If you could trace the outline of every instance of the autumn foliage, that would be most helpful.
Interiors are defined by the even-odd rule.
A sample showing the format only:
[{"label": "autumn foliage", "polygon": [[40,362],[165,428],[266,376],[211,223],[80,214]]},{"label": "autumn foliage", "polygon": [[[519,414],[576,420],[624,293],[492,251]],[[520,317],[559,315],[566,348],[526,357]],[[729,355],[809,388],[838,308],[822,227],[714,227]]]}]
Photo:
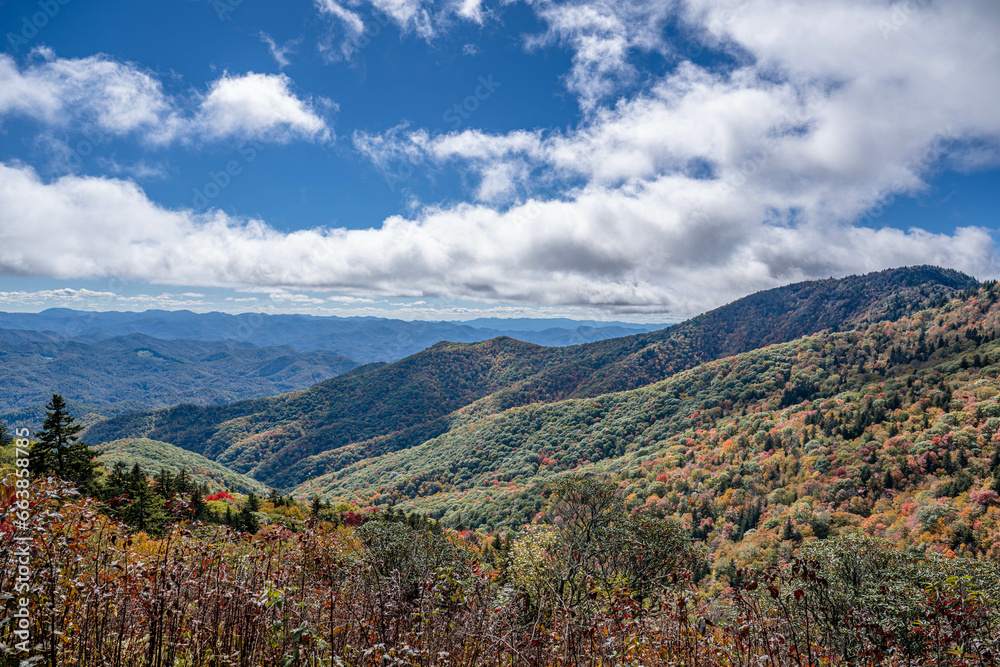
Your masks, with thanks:
[{"label": "autumn foliage", "polygon": [[[708,596],[690,583],[700,553],[677,524],[651,519],[634,520],[611,487],[587,481],[559,489],[560,500],[542,522],[504,538],[416,529],[389,513],[352,528],[312,522],[297,533],[271,525],[250,536],[218,525],[178,524],[157,538],[131,533],[99,512],[96,503],[55,482],[36,481],[30,513],[31,569],[33,664],[136,666],[529,665],[887,665],[991,665],[998,655],[997,571],[981,560],[913,557],[879,539],[860,536],[827,541],[781,567],[739,571],[727,591]],[[12,536],[2,534],[3,591],[12,591]],[[8,665],[18,664],[8,621],[0,631]]]}]

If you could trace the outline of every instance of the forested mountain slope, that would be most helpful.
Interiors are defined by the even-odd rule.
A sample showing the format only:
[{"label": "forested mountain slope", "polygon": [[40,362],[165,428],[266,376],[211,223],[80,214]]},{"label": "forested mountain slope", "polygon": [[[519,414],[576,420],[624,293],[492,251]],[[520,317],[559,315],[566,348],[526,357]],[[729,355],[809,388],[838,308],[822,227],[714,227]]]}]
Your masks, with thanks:
[{"label": "forested mountain slope", "polygon": [[[548,399],[590,396],[640,387],[701,363],[825,330],[839,330],[882,320],[893,320],[938,302],[978,283],[972,278],[953,270],[927,266],[918,266],[887,270],[859,276],[798,283],[753,294],[664,330],[571,348],[564,365],[545,371],[514,390],[522,392],[540,392]],[[545,390],[549,387],[563,387],[557,393]]]},{"label": "forested mountain slope", "polygon": [[931,548],[946,553],[1000,558],[1000,303],[1000,287],[993,283],[962,293],[958,299],[895,321],[875,323],[856,331],[819,334],[707,363],[641,389],[508,410],[464,421],[445,434],[419,446],[356,464],[302,484],[295,492],[424,511],[453,525],[519,527],[545,508],[552,483],[569,475],[596,474],[618,481],[631,506],[656,515],[676,517],[711,549],[717,576],[729,578],[731,562],[770,565],[787,558],[802,542],[856,529],[921,550]]},{"label": "forested mountain slope", "polygon": [[163,340],[140,334],[121,336],[92,341],[62,337],[52,333],[0,329],[0,384],[5,388],[0,397],[0,413],[43,405],[56,391],[70,401],[85,403],[110,415],[128,411],[187,402],[205,405],[286,392],[307,387],[357,367],[357,362],[329,351],[300,352],[289,347],[259,347],[245,343],[184,340]]},{"label": "forested mountain slope", "polygon": [[204,408],[187,406],[123,416],[93,427],[86,436],[93,443],[128,437],[149,437],[200,453],[274,486],[286,488],[382,454],[412,447],[446,432],[453,421],[469,419],[469,415],[454,412],[475,402],[474,413],[492,413],[531,403],[594,395],[640,387],[711,359],[826,329],[841,329],[919,309],[977,283],[957,272],[929,267],[916,267],[836,280],[803,283],[756,294],[664,331],[566,348],[544,348],[503,338],[477,344],[440,344],[402,361],[358,375],[331,380],[297,394]]},{"label": "forested mountain slope", "polygon": [[199,455],[162,442],[145,439],[126,439],[103,444],[97,447],[101,454],[100,462],[110,471],[118,461],[130,468],[136,463],[149,478],[155,478],[163,469],[175,477],[183,470],[196,485],[206,485],[211,492],[229,490],[241,493],[254,493],[265,497],[268,487],[250,478],[232,471],[223,465]]},{"label": "forested mountain slope", "polygon": [[298,314],[228,313],[197,313],[189,311],[99,312],[54,308],[38,313],[0,313],[0,328],[45,332],[54,337],[78,339],[86,343],[112,337],[142,334],[157,338],[205,341],[237,341],[265,347],[288,346],[300,351],[328,350],[365,363],[376,361],[396,361],[442,341],[478,342],[505,335],[536,344],[558,346],[578,344],[650,331],[659,326],[614,322],[532,319],[521,320],[481,319],[468,322],[447,322],[407,321],[373,317],[323,317]]},{"label": "forested mountain slope", "polygon": [[[396,363],[325,382],[304,391],[276,397],[203,408],[189,405],[122,416],[91,428],[85,437],[95,443],[135,435],[167,442],[201,454],[276,486],[293,469],[304,480],[312,471],[300,468],[305,457],[322,452],[337,456],[343,465],[376,454],[418,444],[447,430],[447,415],[479,398],[537,372],[560,354],[558,348],[542,348],[505,337],[471,345],[443,343]],[[364,449],[351,445],[368,441]]]}]

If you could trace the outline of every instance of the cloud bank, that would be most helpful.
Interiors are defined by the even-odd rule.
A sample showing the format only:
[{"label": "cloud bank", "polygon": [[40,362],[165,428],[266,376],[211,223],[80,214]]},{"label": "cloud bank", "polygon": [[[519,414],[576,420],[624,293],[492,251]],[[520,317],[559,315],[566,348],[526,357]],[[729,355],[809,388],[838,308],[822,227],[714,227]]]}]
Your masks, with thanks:
[{"label": "cloud bank", "polygon": [[[889,196],[917,194],[940,169],[976,169],[1000,162],[999,6],[985,0],[891,4],[878,1],[733,0],[662,2],[579,0],[530,3],[546,27],[526,48],[560,44],[574,53],[565,84],[585,109],[577,126],[558,130],[434,132],[403,126],[382,134],[353,133],[352,145],[382,170],[448,169],[474,177],[471,202],[420,207],[410,217],[392,216],[373,229],[307,229],[284,234],[263,221],[161,207],[128,179],[68,176],[46,181],[24,164],[0,164],[0,271],[13,275],[91,278],[111,275],[161,284],[329,290],[348,296],[433,297],[487,302],[599,308],[609,313],[657,313],[674,318],[700,312],[752,291],[794,281],[927,263],[957,268],[982,278],[997,275],[997,253],[991,229],[967,225],[948,235],[868,225]],[[53,125],[71,104],[85,120],[115,133],[146,132],[153,141],[266,134],[277,140],[322,138],[330,131],[311,101],[298,98],[283,75],[222,76],[187,112],[137,69],[99,57],[77,61],[47,60],[21,71],[0,56],[0,97],[0,114],[22,114]],[[439,34],[442,8],[424,0],[387,0],[376,5],[390,19],[427,40]],[[700,64],[664,40],[668,22],[718,55],[727,66]],[[364,33],[359,4],[320,0],[320,8],[357,36]],[[635,57],[653,53],[676,62],[634,93]],[[113,100],[132,95],[128,113],[118,113]],[[474,17],[481,3],[450,4]]]},{"label": "cloud bank", "polygon": [[[110,276],[174,285],[261,286],[327,289],[350,295],[428,296],[553,305],[591,306],[618,313],[692,313],[751,290],[810,276],[868,271],[886,266],[931,262],[981,274],[992,265],[992,244],[987,231],[969,227],[951,235],[888,229],[750,222],[744,197],[735,201],[710,180],[696,193],[679,180],[667,178],[636,191],[594,187],[571,201],[529,202],[501,213],[483,204],[427,211],[417,219],[389,218],[379,229],[277,231],[260,221],[234,219],[216,211],[206,214],[164,209],[149,200],[133,182],[107,178],[67,176],[46,183],[28,168],[0,164],[0,220],[16,220],[18,225],[5,225],[0,240],[0,270],[9,275],[90,278]],[[663,213],[677,208],[682,197],[705,212],[702,221]]]},{"label": "cloud bank", "polygon": [[9,116],[27,117],[49,128],[93,128],[112,136],[136,136],[148,144],[164,145],[177,141],[216,141],[233,137],[284,142],[293,140],[326,141],[333,133],[313,101],[300,99],[293,93],[291,80],[284,74],[274,75],[251,73],[240,75],[227,74],[211,83],[206,94],[195,94],[191,100],[181,100],[166,94],[159,80],[131,63],[123,63],[102,55],[76,59],[57,58],[50,50],[40,49],[32,63],[21,69],[10,55],[0,54],[0,121]]}]

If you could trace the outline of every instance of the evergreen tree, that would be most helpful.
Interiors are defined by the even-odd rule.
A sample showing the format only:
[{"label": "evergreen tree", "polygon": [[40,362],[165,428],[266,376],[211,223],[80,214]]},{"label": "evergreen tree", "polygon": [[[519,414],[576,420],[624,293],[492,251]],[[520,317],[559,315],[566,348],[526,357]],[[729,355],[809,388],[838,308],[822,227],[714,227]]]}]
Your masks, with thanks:
[{"label": "evergreen tree", "polygon": [[59,394],[53,394],[52,398],[46,406],[46,417],[43,423],[43,429],[36,433],[36,441],[29,447],[29,469],[33,475],[40,476],[51,474],[75,483],[84,493],[93,493],[96,485],[97,463],[94,458],[98,454],[85,444],[79,441],[78,433],[83,429],[68,412],[65,401]]},{"label": "evergreen tree", "polygon": [[107,479],[104,487],[103,494],[104,499],[108,500],[119,497],[128,493],[128,471],[124,462],[119,460],[113,466],[107,475]]},{"label": "evergreen tree", "polygon": [[124,521],[137,530],[155,534],[161,532],[168,518],[164,509],[163,499],[155,494],[149,485],[147,477],[138,464],[134,464],[127,478],[127,487],[131,502],[124,512]]},{"label": "evergreen tree", "polygon": [[156,483],[156,488],[155,492],[163,498],[169,498],[171,494],[175,491],[175,486],[174,479],[170,472],[161,466],[160,472],[155,479]]},{"label": "evergreen tree", "polygon": [[200,521],[204,519],[206,515],[206,506],[203,495],[199,489],[195,488],[191,496],[191,508],[193,516],[193,520]]},{"label": "evergreen tree", "polygon": [[0,422],[0,449],[4,449],[10,446],[14,443],[14,439],[5,423]]},{"label": "evergreen tree", "polygon": [[176,491],[180,493],[192,493],[192,482],[190,477],[186,470],[182,468],[174,479],[174,486]]},{"label": "evergreen tree", "polygon": [[235,520],[235,525],[236,529],[248,533],[255,534],[259,529],[259,523],[256,517],[249,508],[249,503],[246,503]]},{"label": "evergreen tree", "polygon": [[260,503],[258,498],[255,494],[251,492],[248,496],[246,503],[247,510],[251,512],[256,512],[260,511]]}]

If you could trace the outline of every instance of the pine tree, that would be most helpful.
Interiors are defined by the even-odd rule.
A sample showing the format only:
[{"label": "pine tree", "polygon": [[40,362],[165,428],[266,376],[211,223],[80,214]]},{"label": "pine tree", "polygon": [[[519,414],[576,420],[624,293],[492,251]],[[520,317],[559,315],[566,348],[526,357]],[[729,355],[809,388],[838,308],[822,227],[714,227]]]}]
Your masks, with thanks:
[{"label": "pine tree", "polygon": [[0,422],[0,449],[4,449],[12,445],[14,441],[9,429],[5,423]]},{"label": "pine tree", "polygon": [[249,508],[249,503],[246,503],[236,518],[236,529],[245,532],[255,534],[259,529],[259,523],[256,517]]},{"label": "pine tree", "polygon": [[166,468],[161,467],[160,471],[155,480],[156,484],[156,488],[155,492],[163,498],[169,498],[171,494],[176,490],[173,476],[171,474]]},{"label": "pine tree", "polygon": [[103,491],[103,498],[106,500],[116,498],[128,493],[128,470],[125,463],[119,460],[113,466],[109,472],[107,478]]},{"label": "pine tree", "polygon": [[128,476],[127,481],[128,492],[131,498],[131,503],[124,513],[125,522],[135,529],[149,533],[160,533],[168,518],[164,510],[163,500],[150,489],[147,477],[138,464],[134,464]]},{"label": "pine tree", "polygon": [[176,491],[180,493],[191,493],[193,489],[191,479],[186,470],[182,468],[174,479],[174,486]]},{"label": "pine tree", "polygon": [[97,463],[95,459],[99,454],[83,443],[79,441],[78,433],[83,429],[68,412],[65,401],[59,394],[53,394],[51,401],[46,406],[46,417],[43,423],[43,429],[36,433],[36,441],[29,447],[29,468],[32,474],[38,476],[52,474],[75,483],[84,493],[93,493],[96,485]]},{"label": "pine tree", "polygon": [[202,493],[196,488],[191,495],[191,508],[193,520],[200,521],[204,519],[206,515],[206,505]]},{"label": "pine tree", "polygon": [[258,498],[252,491],[248,496],[246,503],[247,510],[251,512],[256,512],[260,511],[260,503]]}]

